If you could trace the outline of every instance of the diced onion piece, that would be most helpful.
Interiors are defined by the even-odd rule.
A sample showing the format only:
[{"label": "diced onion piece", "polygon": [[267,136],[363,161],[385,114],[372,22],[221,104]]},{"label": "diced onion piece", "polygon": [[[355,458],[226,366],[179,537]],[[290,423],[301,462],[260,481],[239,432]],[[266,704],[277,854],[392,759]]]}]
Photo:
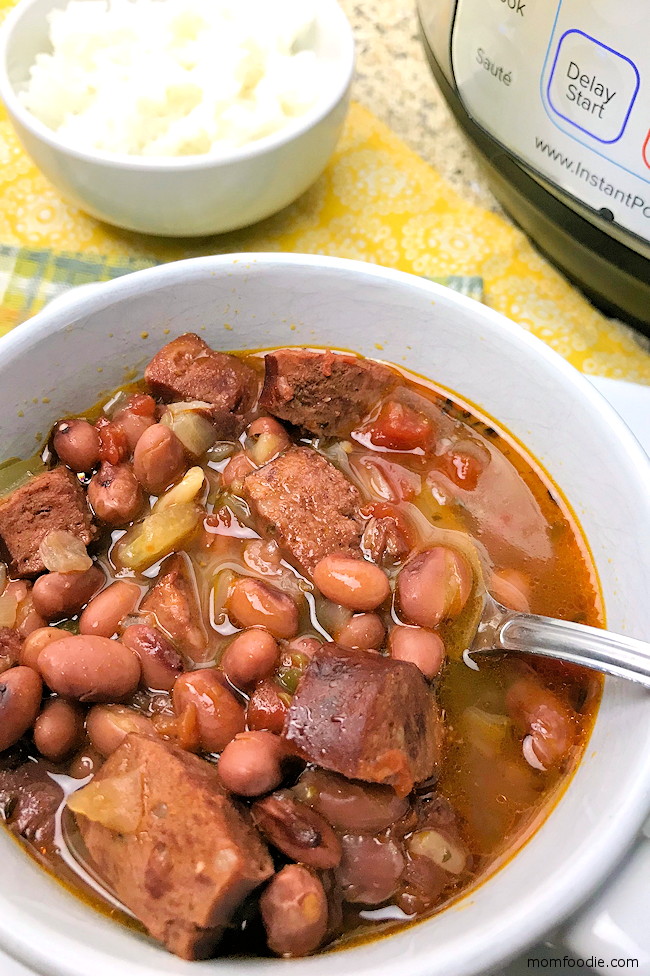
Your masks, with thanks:
[{"label": "diced onion piece", "polygon": [[87,552],[86,547],[80,539],[69,532],[64,530],[53,530],[45,536],[39,547],[39,552],[47,571],[64,573],[73,572],[84,572],[92,566],[92,560]]},{"label": "diced onion piece", "polygon": [[213,626],[217,629],[225,623],[227,619],[227,613],[226,606],[232,585],[236,578],[235,573],[227,568],[218,572],[214,578],[213,583],[213,591],[211,605],[211,615]]},{"label": "diced onion piece", "polygon": [[467,862],[467,855],[461,847],[454,844],[440,832],[432,829],[425,829],[414,833],[407,842],[411,854],[428,858],[447,872],[458,875],[464,870]]},{"label": "diced onion piece", "polygon": [[120,834],[134,833],[137,829],[143,816],[143,777],[140,769],[98,781],[94,780],[81,789],[73,793],[67,800],[67,806],[73,813],[83,815],[88,819]]},{"label": "diced onion piece", "polygon": [[102,409],[105,416],[112,420],[115,415],[127,405],[129,399],[129,395],[126,391],[120,390],[105,403]]},{"label": "diced onion piece", "polygon": [[540,761],[534,751],[533,739],[531,735],[527,735],[524,739],[522,745],[522,752],[525,759],[530,766],[535,769],[541,771],[546,771],[546,767]]},{"label": "diced onion piece", "polygon": [[504,715],[490,713],[474,706],[470,706],[462,712],[462,724],[465,740],[473,746],[487,758],[494,759],[501,753],[512,728],[512,721]]},{"label": "diced onion piece", "polygon": [[207,452],[207,461],[215,465],[219,464],[232,456],[239,447],[238,443],[226,441],[219,441],[210,448]]},{"label": "diced onion piece", "polygon": [[16,620],[17,610],[17,603],[14,597],[10,593],[5,593],[0,596],[0,628],[13,628]]},{"label": "diced onion piece", "polygon": [[217,437],[215,429],[210,420],[199,412],[206,409],[210,409],[210,404],[199,401],[189,401],[169,404],[160,422],[167,426],[174,432],[189,454],[196,458],[200,458],[216,443]]},{"label": "diced onion piece", "polygon": [[165,511],[174,505],[193,502],[201,491],[205,481],[205,476],[202,468],[197,465],[188,470],[180,482],[172,487],[155,502],[153,509],[154,513]]},{"label": "diced onion piece", "polygon": [[115,559],[119,566],[139,572],[148,568],[160,559],[178,549],[197,528],[203,510],[193,503],[172,505],[163,511],[153,512],[141,522],[130,529],[118,542],[113,551]]}]

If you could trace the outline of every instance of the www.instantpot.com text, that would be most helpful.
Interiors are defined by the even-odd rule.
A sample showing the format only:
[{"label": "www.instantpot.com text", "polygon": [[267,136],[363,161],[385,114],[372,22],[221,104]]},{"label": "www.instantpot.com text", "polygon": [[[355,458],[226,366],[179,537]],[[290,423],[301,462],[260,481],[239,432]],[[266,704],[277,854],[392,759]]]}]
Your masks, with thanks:
[{"label": "www.instantpot.com text", "polygon": [[643,197],[636,193],[628,192],[621,188],[615,186],[605,178],[594,172],[580,162],[560,152],[540,137],[535,137],[535,145],[536,149],[566,171],[575,175],[589,185],[595,188],[612,202],[620,203],[632,211],[639,212],[650,221],[650,200]]},{"label": "www.instantpot.com text", "polygon": [[614,957],[607,959],[596,956],[585,958],[566,955],[562,957],[543,956],[539,957],[527,957],[527,965],[529,970],[552,970],[556,972],[568,972],[578,970],[594,971],[612,969],[639,969],[639,959],[632,957]]}]

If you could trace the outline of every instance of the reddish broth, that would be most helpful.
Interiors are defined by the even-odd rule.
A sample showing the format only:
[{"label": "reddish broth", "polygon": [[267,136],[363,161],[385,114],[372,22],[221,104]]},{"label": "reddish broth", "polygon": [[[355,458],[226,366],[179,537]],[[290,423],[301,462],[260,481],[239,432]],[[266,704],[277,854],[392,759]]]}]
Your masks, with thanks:
[{"label": "reddish broth", "polygon": [[[227,788],[246,796],[259,830],[272,846],[276,871],[295,860],[306,867],[276,873],[272,885],[244,895],[216,952],[268,955],[263,919],[271,945],[278,954],[297,954],[380,934],[436,912],[486,877],[519,849],[550,811],[580,760],[596,714],[602,683],[593,673],[549,661],[525,661],[515,655],[482,659],[476,672],[461,657],[477,602],[476,571],[479,565],[495,597],[516,608],[598,626],[603,620],[596,576],[580,529],[556,487],[523,448],[476,410],[430,382],[394,368],[369,375],[366,401],[379,383],[371,408],[356,423],[343,399],[325,437],[313,432],[322,423],[310,406],[294,428],[277,390],[263,392],[278,420],[248,425],[268,413],[229,389],[227,401],[198,373],[176,399],[208,400],[194,412],[191,431],[148,395],[177,382],[178,367],[159,366],[155,381],[134,384],[86,417],[104,431],[127,414],[129,438],[102,433],[100,452],[90,426],[66,434],[65,450],[76,468],[90,450],[92,468],[75,476],[85,489],[93,476],[96,491],[114,490],[105,465],[129,466],[135,440],[164,415],[174,434],[146,435],[147,443],[175,442],[169,478],[158,454],[141,462],[162,471],[160,484],[176,483],[191,467],[200,467],[206,479],[197,493],[154,515],[155,533],[177,531],[149,562],[139,557],[137,529],[155,499],[138,499],[139,513],[132,526],[133,489],[128,488],[124,521],[113,516],[122,496],[112,495],[111,525],[101,523],[88,551],[110,583],[128,578],[143,591],[138,609],[126,598],[124,616],[99,603],[102,653],[129,628],[122,655],[135,655],[160,687],[110,693],[116,663],[107,660],[102,694],[75,692],[81,711],[94,714],[84,731],[68,718],[69,755],[58,763],[39,755],[30,730],[0,755],[0,813],[33,855],[63,883],[121,921],[134,924],[132,916],[104,898],[105,881],[86,853],[73,815],[63,810],[64,833],[55,815],[63,800],[56,783],[68,794],[96,770],[129,730],[204,756],[213,769],[220,750],[229,750]],[[405,686],[438,699],[445,742],[429,781],[412,783],[410,767],[391,780],[361,757],[322,773],[301,738],[297,759],[287,725],[322,664],[319,645],[339,634],[360,650],[341,650],[344,669],[356,658],[375,676],[376,651],[383,653],[391,683],[404,673]],[[285,542],[294,530],[267,515],[264,473],[297,448],[317,453],[326,465],[307,454],[309,476],[330,478],[314,501],[350,493],[334,513],[345,556],[331,557],[337,576],[327,590],[349,600],[348,609],[327,599],[309,582],[315,566],[302,541]],[[74,653],[75,642],[48,642],[40,630],[29,640],[30,587],[13,579],[10,563],[5,583],[0,574],[0,612],[6,615],[12,591],[21,597],[0,635],[3,695],[22,652],[53,667]],[[398,593],[411,584],[400,570],[424,551],[434,575],[446,566],[435,612],[412,647],[401,633],[399,662],[388,659],[391,629],[422,622],[405,618]],[[0,493],[8,496],[44,468],[33,460],[0,467]],[[301,929],[286,901],[290,887],[310,894],[324,917]],[[231,371],[237,382],[263,378],[263,353],[241,354]],[[49,615],[49,627],[78,634],[80,612]],[[308,389],[311,360],[292,362],[294,390]],[[230,653],[227,677],[218,662],[242,629],[250,636]],[[341,366],[334,353],[325,358],[318,385]],[[169,946],[189,958],[200,953],[194,946]],[[227,416],[230,436],[211,438]],[[283,904],[293,928],[288,934],[280,923]],[[310,831],[322,839],[299,853]],[[209,668],[191,681],[178,673]],[[280,732],[284,725],[288,746],[264,729]],[[401,598],[418,604],[417,587]],[[378,676],[377,702],[385,692],[384,678]],[[48,450],[44,467],[52,467],[57,457]],[[387,706],[399,713],[399,695]],[[228,678],[244,675],[238,688]]]}]

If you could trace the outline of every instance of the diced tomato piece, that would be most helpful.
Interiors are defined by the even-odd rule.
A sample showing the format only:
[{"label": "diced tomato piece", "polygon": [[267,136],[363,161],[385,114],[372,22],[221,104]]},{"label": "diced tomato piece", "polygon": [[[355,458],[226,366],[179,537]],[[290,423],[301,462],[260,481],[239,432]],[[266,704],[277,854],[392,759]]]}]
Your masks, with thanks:
[{"label": "diced tomato piece", "polygon": [[449,450],[438,459],[439,468],[456,486],[465,490],[472,491],[476,489],[480,477],[489,461],[489,453],[483,449],[473,450],[469,447],[459,445]]},{"label": "diced tomato piece", "polygon": [[399,531],[405,539],[410,548],[414,545],[415,541],[413,537],[412,529],[410,524],[397,506],[388,502],[372,502],[361,508],[361,513],[364,518],[391,519],[395,524]]},{"label": "diced tomato piece", "polygon": [[100,461],[116,465],[127,459],[129,455],[128,439],[124,430],[121,426],[102,417],[96,422],[95,426],[99,433],[100,439],[100,446],[99,455]]},{"label": "diced tomato piece", "polygon": [[374,445],[398,451],[410,451],[418,449],[425,450],[429,445],[432,433],[432,424],[428,417],[405,405],[395,401],[390,401],[381,408],[379,416],[372,424],[369,432],[371,441]]},{"label": "diced tomato piece", "polygon": [[124,408],[139,416],[152,417],[155,415],[156,407],[156,402],[150,395],[138,393],[130,396]]},{"label": "diced tomato piece", "polygon": [[273,679],[267,678],[258,683],[249,701],[246,712],[247,728],[251,730],[268,730],[278,734],[282,731],[290,697],[282,692],[282,690]]}]

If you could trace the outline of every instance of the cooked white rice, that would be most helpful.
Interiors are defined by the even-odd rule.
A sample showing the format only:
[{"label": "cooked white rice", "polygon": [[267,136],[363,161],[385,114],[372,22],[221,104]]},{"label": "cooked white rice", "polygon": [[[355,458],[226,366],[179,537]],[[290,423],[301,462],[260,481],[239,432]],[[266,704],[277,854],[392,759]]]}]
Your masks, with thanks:
[{"label": "cooked white rice", "polygon": [[49,19],[52,53],[40,53],[30,71],[30,81],[20,96],[25,108],[69,143],[84,148],[135,155],[172,156],[218,152],[244,145],[273,133],[309,110],[317,102],[322,86],[322,66],[313,50],[307,49],[307,39],[314,22],[314,0],[71,0],[65,8],[51,12]]}]

